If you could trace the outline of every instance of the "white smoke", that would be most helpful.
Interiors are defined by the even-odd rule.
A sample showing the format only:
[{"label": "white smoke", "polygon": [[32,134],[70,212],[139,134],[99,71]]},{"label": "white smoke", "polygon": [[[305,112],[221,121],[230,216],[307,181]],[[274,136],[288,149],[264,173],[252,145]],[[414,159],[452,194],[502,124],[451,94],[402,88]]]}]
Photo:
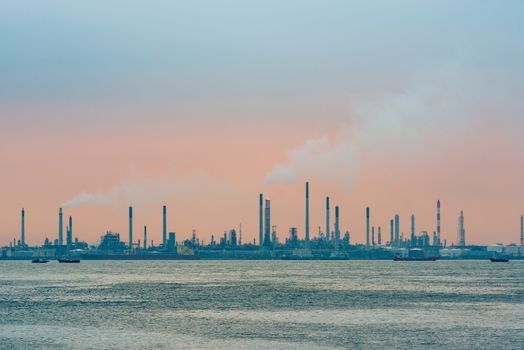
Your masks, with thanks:
[{"label": "white smoke", "polygon": [[81,193],[75,197],[64,202],[60,206],[64,208],[68,208],[77,207],[88,205],[109,206],[114,205],[112,195],[101,193]]},{"label": "white smoke", "polygon": [[425,74],[418,74],[410,88],[388,96],[382,96],[378,101],[368,98],[354,99],[349,117],[334,134],[306,140],[302,145],[290,151],[288,155],[289,159],[288,163],[276,165],[265,177],[265,185],[292,182],[296,180],[313,177],[328,180],[343,180],[343,183],[350,183],[358,173],[361,160],[367,156],[375,154],[385,154],[409,156],[425,151],[428,139],[435,138],[437,132],[443,143],[448,138],[453,137],[461,128],[475,120],[480,102],[490,95],[475,75],[470,72],[465,72],[460,66],[449,65]]},{"label": "white smoke", "polygon": [[84,192],[62,203],[60,207],[102,206],[100,207],[117,207],[123,205],[147,205],[155,203],[167,201],[171,198],[189,198],[193,195],[209,189],[210,185],[220,190],[223,185],[214,183],[204,174],[195,174],[187,178],[138,179],[128,180],[121,184],[118,184],[103,192]]},{"label": "white smoke", "polygon": [[157,198],[163,193],[169,193],[171,190],[168,185],[162,182],[152,182],[150,183],[143,180],[139,181],[116,185],[104,192],[84,192],[62,203],[61,206],[65,208],[69,207],[92,206],[115,207],[123,203],[139,203],[143,202],[145,198]]}]

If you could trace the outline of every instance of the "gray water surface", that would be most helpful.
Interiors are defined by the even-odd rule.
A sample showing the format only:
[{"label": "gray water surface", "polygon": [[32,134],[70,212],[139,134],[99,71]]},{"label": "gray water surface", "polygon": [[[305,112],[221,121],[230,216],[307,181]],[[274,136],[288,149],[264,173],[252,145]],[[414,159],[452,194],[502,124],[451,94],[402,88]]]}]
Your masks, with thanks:
[{"label": "gray water surface", "polygon": [[384,261],[83,261],[79,264],[32,264],[28,261],[1,261],[0,266],[0,349],[145,349],[150,348],[183,349],[433,349],[524,349],[524,261],[512,261],[506,264],[483,261],[394,262]]}]

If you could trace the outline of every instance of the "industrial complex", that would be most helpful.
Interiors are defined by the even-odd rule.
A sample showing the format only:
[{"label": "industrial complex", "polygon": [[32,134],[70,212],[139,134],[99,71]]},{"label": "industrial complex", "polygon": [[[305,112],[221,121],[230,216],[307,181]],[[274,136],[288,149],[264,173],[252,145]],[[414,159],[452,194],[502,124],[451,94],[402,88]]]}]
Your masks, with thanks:
[{"label": "industrial complex", "polygon": [[520,244],[481,246],[467,244],[464,212],[459,212],[456,241],[451,243],[441,239],[441,200],[436,201],[436,229],[431,233],[424,231],[416,231],[416,219],[413,213],[410,218],[410,235],[404,235],[400,230],[400,215],[395,215],[389,222],[389,238],[385,235],[382,226],[372,226],[370,207],[365,208],[365,244],[352,241],[350,231],[341,232],[339,221],[340,207],[334,206],[334,226],[331,226],[332,215],[330,197],[325,197],[325,228],[319,227],[317,236],[310,232],[309,182],[305,183],[305,231],[302,239],[299,238],[297,227],[290,227],[286,238],[279,234],[271,221],[271,201],[259,193],[259,225],[258,240],[248,241],[242,239],[242,226],[225,231],[220,235],[212,235],[210,242],[205,243],[199,239],[194,229],[190,239],[178,241],[176,233],[167,231],[167,206],[162,206],[162,241],[156,244],[153,240],[148,240],[147,226],[143,226],[143,236],[138,239],[134,238],[133,206],[129,207],[129,222],[127,242],[119,233],[109,231],[102,235],[99,243],[91,245],[73,236],[73,218],[69,216],[65,230],[66,236],[63,240],[64,227],[62,207],[58,212],[58,234],[55,240],[46,239],[41,246],[30,246],[26,243],[25,220],[25,208],[21,210],[21,229],[19,239],[14,238],[9,245],[0,248],[0,259],[68,258],[83,259],[157,259],[161,260],[182,259],[289,259],[304,260],[323,259],[327,260],[360,259],[389,259],[401,257],[417,259],[436,257],[443,259],[486,259],[498,257],[524,258],[524,216],[520,216]]}]

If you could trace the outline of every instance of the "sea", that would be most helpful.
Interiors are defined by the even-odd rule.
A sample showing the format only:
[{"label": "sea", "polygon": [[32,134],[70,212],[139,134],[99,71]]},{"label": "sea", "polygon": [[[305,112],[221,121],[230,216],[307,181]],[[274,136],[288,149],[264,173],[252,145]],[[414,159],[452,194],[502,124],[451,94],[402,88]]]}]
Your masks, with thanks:
[{"label": "sea", "polygon": [[268,261],[83,261],[79,264],[60,264],[54,260],[46,264],[33,264],[29,261],[0,261],[0,349],[524,349],[524,260],[501,263],[478,261],[397,262],[391,261]]}]

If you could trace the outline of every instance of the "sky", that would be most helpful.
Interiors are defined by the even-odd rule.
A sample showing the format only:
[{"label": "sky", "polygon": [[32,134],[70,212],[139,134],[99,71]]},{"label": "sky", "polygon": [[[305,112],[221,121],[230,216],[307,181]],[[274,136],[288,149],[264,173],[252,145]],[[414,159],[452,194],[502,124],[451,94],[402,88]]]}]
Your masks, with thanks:
[{"label": "sky", "polygon": [[161,241],[162,205],[168,205],[168,230],[177,232],[177,239],[190,238],[193,228],[204,242],[242,224],[244,242],[258,237],[258,193],[271,200],[272,220],[282,240],[293,226],[298,228],[299,238],[304,236],[304,182],[310,180],[312,234],[325,223],[325,195],[340,207],[341,231],[350,230],[353,243],[365,241],[365,207],[371,207],[371,222],[389,235],[389,219],[399,213],[402,233],[409,234],[409,216],[416,214],[416,232],[436,230],[436,200],[442,201],[442,236],[449,244],[456,242],[458,214],[464,210],[467,244],[517,243],[520,215],[524,213],[524,15],[524,1],[255,1],[167,1],[97,0],[88,2],[4,0],[0,4],[0,246],[20,237],[20,208],[26,209],[26,241],[33,245],[58,236],[58,207],[73,216],[74,236],[93,244],[108,230],[117,231],[127,240],[127,207],[134,206],[135,238],[143,225],[148,225],[148,237]]}]

